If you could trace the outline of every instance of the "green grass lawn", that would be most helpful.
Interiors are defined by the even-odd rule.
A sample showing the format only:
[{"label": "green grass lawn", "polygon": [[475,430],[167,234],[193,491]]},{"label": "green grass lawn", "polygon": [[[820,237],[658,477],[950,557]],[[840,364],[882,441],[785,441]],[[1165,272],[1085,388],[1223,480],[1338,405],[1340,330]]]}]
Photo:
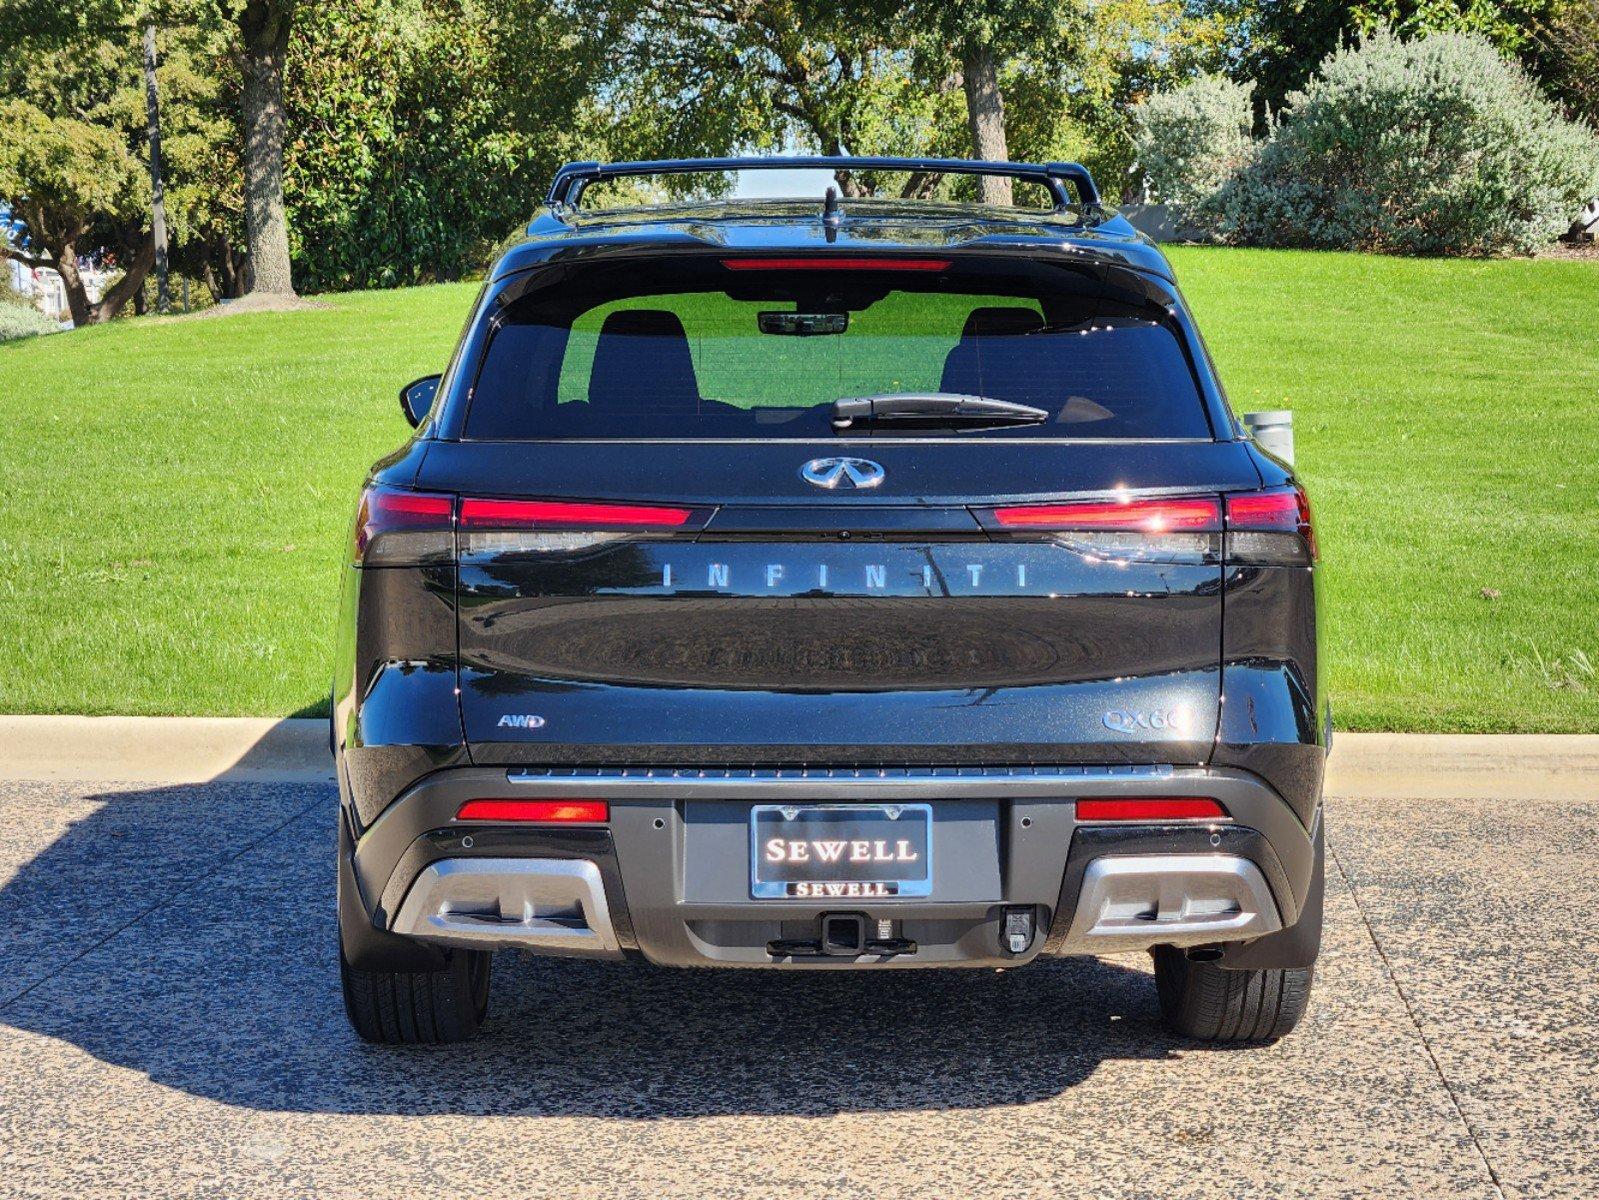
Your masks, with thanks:
[{"label": "green grass lawn", "polygon": [[[1568,261],[1449,262],[1190,248],[1172,253],[1238,409],[1294,408],[1301,466],[1313,490],[1325,560],[1325,647],[1340,728],[1599,732],[1599,341],[1591,329],[1599,266]],[[474,284],[331,297],[329,310],[188,321],[136,320],[0,347],[0,712],[279,714],[318,711],[326,693],[332,606],[354,493],[366,466],[407,434],[393,395],[397,384],[443,365],[476,289]]]}]

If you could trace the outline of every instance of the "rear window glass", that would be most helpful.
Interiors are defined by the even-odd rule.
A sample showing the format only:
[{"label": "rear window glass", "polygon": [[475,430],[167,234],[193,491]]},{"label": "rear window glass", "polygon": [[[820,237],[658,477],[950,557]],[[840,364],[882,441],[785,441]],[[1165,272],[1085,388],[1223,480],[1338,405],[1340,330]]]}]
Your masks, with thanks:
[{"label": "rear window glass", "polygon": [[914,428],[882,421],[848,431],[853,435],[1036,438],[1210,438],[1212,433],[1184,345],[1160,307],[1102,295],[1098,285],[1079,272],[1036,268],[879,270],[869,263],[855,270],[730,269],[724,261],[677,258],[633,265],[546,268],[526,294],[502,311],[481,363],[467,417],[465,437],[479,439],[832,437],[833,401],[850,397],[925,394],[975,396],[1030,406],[1046,413],[1037,423],[979,427],[921,422]]}]

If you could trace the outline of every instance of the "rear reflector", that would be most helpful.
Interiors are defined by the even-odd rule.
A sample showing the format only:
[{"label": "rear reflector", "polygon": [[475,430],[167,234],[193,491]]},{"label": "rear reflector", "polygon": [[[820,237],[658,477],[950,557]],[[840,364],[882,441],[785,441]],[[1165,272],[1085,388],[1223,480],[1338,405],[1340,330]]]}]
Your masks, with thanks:
[{"label": "rear reflector", "polygon": [[1105,530],[1153,533],[1178,532],[1219,532],[1221,521],[1220,505],[1215,498],[1196,498],[1158,499],[1004,507],[994,510],[994,519],[1001,527],[1070,530]]},{"label": "rear reflector", "polygon": [[691,509],[671,507],[592,503],[481,499],[466,498],[460,504],[460,524],[463,529],[577,528],[582,529],[629,527],[675,527],[683,525],[691,515]]},{"label": "rear reflector", "polygon": [[932,272],[946,270],[950,265],[950,260],[910,258],[870,257],[829,257],[785,257],[725,258],[721,260],[723,267],[738,271],[773,270],[909,271]]},{"label": "rear reflector", "polygon": [[571,800],[482,799],[465,802],[457,812],[456,819],[510,822],[564,823],[603,823],[609,819],[608,801]]},{"label": "rear reflector", "polygon": [[1211,819],[1226,818],[1227,812],[1219,802],[1206,798],[1173,797],[1169,798],[1085,799],[1076,802],[1076,813],[1078,821],[1146,821]]}]

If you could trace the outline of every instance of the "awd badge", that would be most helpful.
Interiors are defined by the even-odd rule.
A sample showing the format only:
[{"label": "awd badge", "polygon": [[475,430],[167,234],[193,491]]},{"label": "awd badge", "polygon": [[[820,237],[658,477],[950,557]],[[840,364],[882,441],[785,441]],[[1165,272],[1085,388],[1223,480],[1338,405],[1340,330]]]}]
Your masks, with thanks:
[{"label": "awd badge", "polygon": [[497,724],[501,728],[539,729],[546,725],[546,719],[540,715],[532,714],[505,714],[500,717]]}]

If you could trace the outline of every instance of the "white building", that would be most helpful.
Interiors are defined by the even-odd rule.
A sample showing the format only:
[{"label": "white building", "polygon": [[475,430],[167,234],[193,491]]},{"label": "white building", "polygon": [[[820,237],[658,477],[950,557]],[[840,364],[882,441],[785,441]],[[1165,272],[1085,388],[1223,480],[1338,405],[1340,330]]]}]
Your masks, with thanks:
[{"label": "white building", "polygon": [[[30,268],[12,258],[3,260],[10,272],[10,281],[14,290],[31,300],[46,315],[63,322],[68,322],[71,318],[64,285],[58,273],[51,268]],[[102,293],[102,286],[107,273],[80,260],[80,270],[90,302],[98,302]]]}]

